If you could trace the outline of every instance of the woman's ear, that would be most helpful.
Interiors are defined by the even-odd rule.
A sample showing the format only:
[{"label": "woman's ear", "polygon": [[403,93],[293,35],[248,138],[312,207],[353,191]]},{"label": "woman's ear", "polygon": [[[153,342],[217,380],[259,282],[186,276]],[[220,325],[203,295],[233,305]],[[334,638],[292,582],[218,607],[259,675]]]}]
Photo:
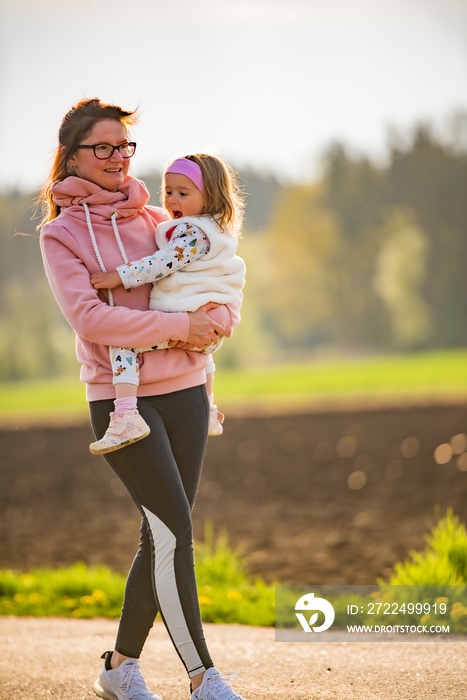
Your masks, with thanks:
[{"label": "woman's ear", "polygon": [[[75,167],[77,163],[76,160],[76,153],[73,153],[67,160],[65,164],[65,170],[68,175],[75,175],[74,165]],[[66,151],[66,147],[62,147],[64,151]]]},{"label": "woman's ear", "polygon": [[76,154],[74,154],[70,156],[67,161],[67,165],[73,166],[76,165]]}]

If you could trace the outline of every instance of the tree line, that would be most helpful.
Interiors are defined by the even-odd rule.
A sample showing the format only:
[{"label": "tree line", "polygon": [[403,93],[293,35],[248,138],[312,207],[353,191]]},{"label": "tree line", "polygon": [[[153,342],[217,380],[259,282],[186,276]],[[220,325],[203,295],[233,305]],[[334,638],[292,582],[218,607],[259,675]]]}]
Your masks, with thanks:
[{"label": "tree line", "polygon": [[[354,153],[343,144],[333,144],[323,153],[321,173],[314,181],[286,184],[269,174],[247,171],[241,173],[247,202],[244,232],[238,248],[248,265],[242,323],[216,357],[216,365],[238,365],[305,358],[318,353],[376,353],[467,346],[467,277],[465,270],[467,258],[467,148],[465,136],[466,115],[461,115],[448,139],[439,137],[426,125],[418,125],[409,135],[392,135],[384,164]],[[0,381],[65,374],[76,370],[72,332],[62,317],[48,287],[42,267],[33,211],[34,193],[4,192],[0,196]],[[160,173],[143,177],[151,194],[151,203],[159,204]]]},{"label": "tree line", "polygon": [[465,270],[467,258],[467,151],[459,144],[443,144],[425,127],[418,127],[408,144],[392,143],[385,166],[377,165],[367,158],[352,156],[342,145],[335,145],[326,152],[322,176],[317,182],[292,186],[281,191],[272,214],[268,248],[271,252],[268,267],[271,277],[261,296],[264,321],[283,347],[306,348],[322,346],[379,351],[392,351],[461,346],[467,344],[467,276]]}]

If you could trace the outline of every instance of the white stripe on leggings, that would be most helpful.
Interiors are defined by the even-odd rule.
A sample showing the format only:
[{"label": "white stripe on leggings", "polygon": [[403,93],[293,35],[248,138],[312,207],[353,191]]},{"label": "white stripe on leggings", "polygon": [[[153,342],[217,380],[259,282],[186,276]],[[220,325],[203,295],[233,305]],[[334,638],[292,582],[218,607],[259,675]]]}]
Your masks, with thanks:
[{"label": "white stripe on leggings", "polygon": [[170,530],[158,517],[143,506],[152,534],[155,551],[155,582],[157,595],[161,610],[173,641],[186,665],[188,672],[195,669],[195,675],[205,670],[192,639],[186,623],[176,583],[174,564],[174,556],[176,544],[176,537]]}]

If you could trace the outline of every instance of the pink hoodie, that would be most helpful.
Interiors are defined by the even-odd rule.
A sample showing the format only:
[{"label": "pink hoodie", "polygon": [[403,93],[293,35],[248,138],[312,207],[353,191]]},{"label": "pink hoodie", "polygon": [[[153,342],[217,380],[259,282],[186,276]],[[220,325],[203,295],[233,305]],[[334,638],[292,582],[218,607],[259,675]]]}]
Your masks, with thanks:
[{"label": "pink hoodie", "polygon": [[[45,270],[54,295],[65,317],[77,334],[76,345],[77,356],[82,365],[81,380],[87,384],[87,399],[91,401],[115,397],[108,351],[108,345],[131,347],[154,345],[168,339],[185,341],[189,335],[188,313],[165,313],[149,310],[149,296],[153,285],[147,284],[128,291],[122,286],[113,290],[114,308],[108,305],[106,295],[95,290],[90,283],[90,275],[100,269],[88,228],[83,202],[88,205],[97,245],[107,271],[111,271],[124,262],[112,227],[111,214],[117,212],[116,223],[127,258],[132,261],[155,251],[155,225],[169,218],[164,210],[147,205],[149,193],[141,181],[128,175],[118,192],[110,192],[89,181],[73,176],[54,184],[52,189],[54,201],[61,207],[60,215],[42,228],[41,247]],[[206,356],[199,353],[171,349],[144,353],[140,358],[140,377],[139,396],[160,395],[205,383]],[[228,336],[240,319],[239,311],[241,300],[234,304],[221,306],[210,313],[225,329]]]}]

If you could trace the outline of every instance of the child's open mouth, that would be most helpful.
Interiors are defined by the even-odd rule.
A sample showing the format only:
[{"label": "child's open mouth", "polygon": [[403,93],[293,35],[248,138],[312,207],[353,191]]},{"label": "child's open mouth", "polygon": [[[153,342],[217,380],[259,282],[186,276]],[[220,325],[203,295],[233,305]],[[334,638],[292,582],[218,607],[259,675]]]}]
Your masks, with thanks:
[{"label": "child's open mouth", "polygon": [[176,219],[181,218],[182,216],[182,212],[180,211],[176,210],[172,212],[173,214],[173,218]]}]

